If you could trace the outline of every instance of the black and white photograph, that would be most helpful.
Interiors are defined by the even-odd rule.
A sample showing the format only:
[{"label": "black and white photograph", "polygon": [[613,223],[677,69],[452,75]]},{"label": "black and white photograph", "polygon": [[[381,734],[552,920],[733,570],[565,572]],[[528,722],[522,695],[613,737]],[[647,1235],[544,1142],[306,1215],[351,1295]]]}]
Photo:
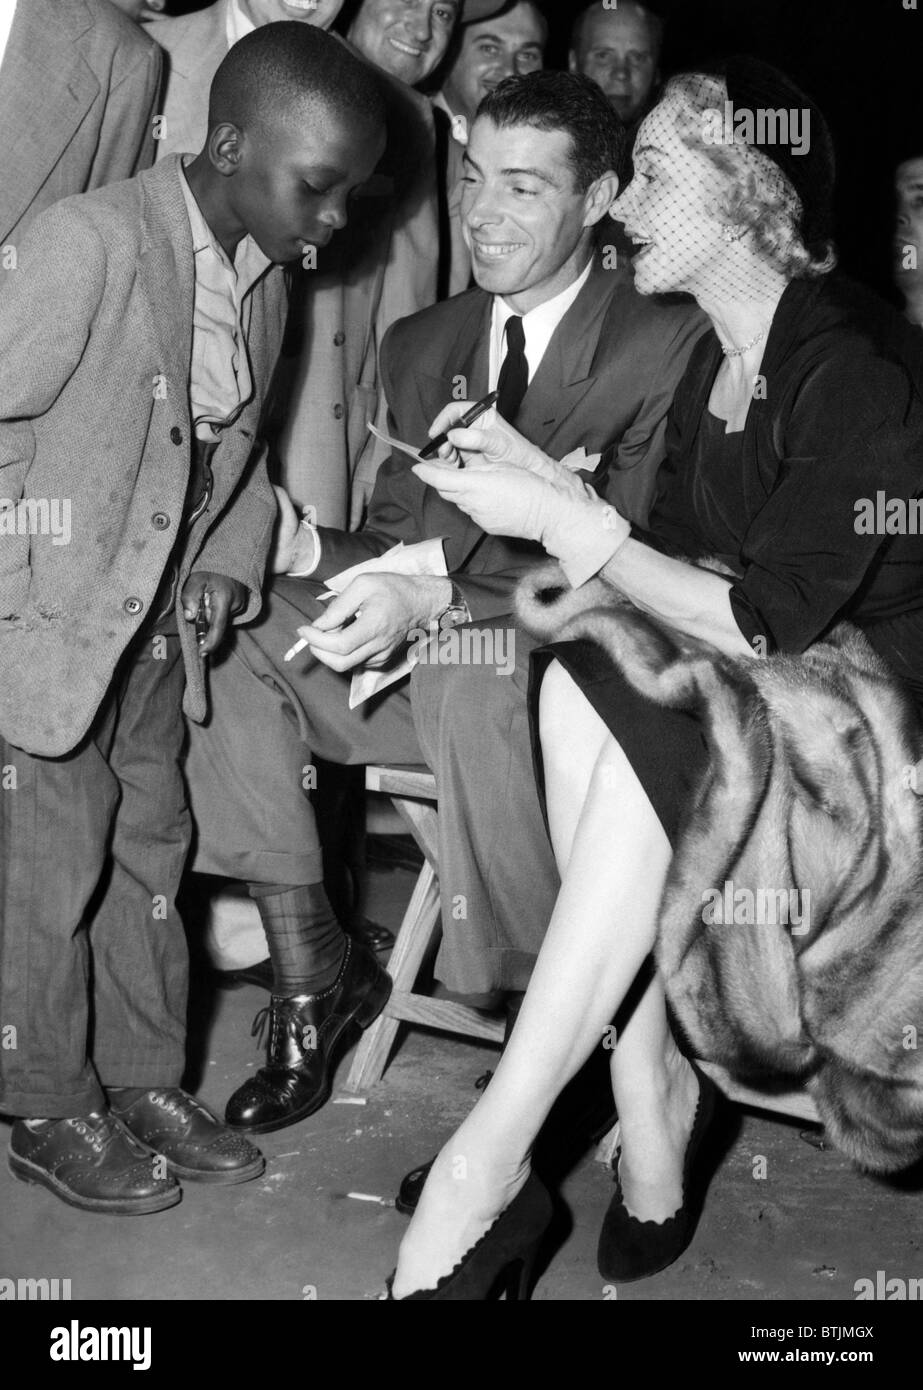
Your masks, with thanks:
[{"label": "black and white photograph", "polygon": [[923,4],[890,0],[0,0],[0,1145],[0,1301],[17,1304],[6,1340],[31,1369],[311,1375],[303,1334],[325,1315],[273,1305],[408,1300],[614,1303],[592,1329],[653,1370],[689,1369],[690,1335],[715,1370],[757,1362],[894,1371],[918,1332],[923,1266]]}]

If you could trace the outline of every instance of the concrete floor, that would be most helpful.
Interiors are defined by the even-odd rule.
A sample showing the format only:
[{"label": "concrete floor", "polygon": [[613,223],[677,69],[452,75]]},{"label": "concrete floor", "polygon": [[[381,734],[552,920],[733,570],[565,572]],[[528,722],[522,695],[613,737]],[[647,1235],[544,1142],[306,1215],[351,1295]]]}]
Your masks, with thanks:
[{"label": "concrete floor", "polygon": [[[392,1200],[402,1174],[432,1153],[474,1101],[473,1081],[496,1058],[496,1049],[408,1029],[384,1077],[362,1105],[333,1102],[306,1122],[260,1139],[268,1170],[260,1181],[224,1190],[187,1184],[181,1204],[165,1213],[141,1219],[92,1216],[73,1210],[38,1188],[23,1185],[0,1166],[0,1276],[70,1278],[73,1299],[359,1300],[376,1298],[393,1263],[405,1220],[392,1208],[347,1196],[356,1192]],[[889,1185],[857,1173],[841,1155],[813,1147],[799,1138],[799,1125],[730,1110],[727,1153],[713,1182],[694,1244],[679,1262],[659,1277],[613,1290],[596,1273],[595,1252],[598,1228],[609,1197],[609,1175],[588,1154],[562,1185],[564,1238],[535,1288],[538,1300],[852,1300],[860,1278],[923,1277],[923,1193],[919,1179]],[[192,1048],[202,1098],[220,1112],[229,1093],[261,1059],[249,1034],[251,1019],[268,997],[255,987],[203,996],[201,1046]],[[370,914],[396,927],[413,882],[409,873],[394,871],[373,874]]]}]

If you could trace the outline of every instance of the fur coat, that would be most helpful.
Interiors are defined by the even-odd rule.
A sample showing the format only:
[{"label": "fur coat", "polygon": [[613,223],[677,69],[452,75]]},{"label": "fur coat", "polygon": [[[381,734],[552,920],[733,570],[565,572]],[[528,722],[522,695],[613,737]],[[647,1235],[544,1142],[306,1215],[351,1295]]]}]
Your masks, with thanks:
[{"label": "fur coat", "polygon": [[713,755],[677,841],[660,911],[657,957],[673,1009],[697,1056],[724,1064],[740,1075],[766,1074],[800,1079],[810,1093],[832,1140],[862,1167],[883,1172],[901,1169],[923,1156],[923,798],[914,794],[913,768],[923,751],[923,736],[914,706],[859,630],[843,623],[801,656],[774,655],[762,660],[733,660],[641,613],[601,579],[572,592],[555,564],[527,575],[516,596],[519,621],[544,640],[591,639],[603,647],[632,686],[656,703],[697,712]]}]

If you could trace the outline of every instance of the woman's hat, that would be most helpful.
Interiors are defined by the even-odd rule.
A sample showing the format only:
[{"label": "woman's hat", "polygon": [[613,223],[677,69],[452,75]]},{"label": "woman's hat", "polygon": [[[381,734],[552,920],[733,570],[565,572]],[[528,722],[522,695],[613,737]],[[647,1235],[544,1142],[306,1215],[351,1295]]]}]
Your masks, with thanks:
[{"label": "woman's hat", "polygon": [[[814,254],[823,254],[833,231],[834,220],[835,152],[829,127],[821,110],[795,83],[771,65],[748,55],[735,55],[707,70],[725,81],[734,113],[749,113],[752,119],[743,125],[745,142],[775,163],[793,186],[801,201],[803,210],[800,231],[806,246]],[[785,120],[760,118],[760,112],[785,113]]]}]

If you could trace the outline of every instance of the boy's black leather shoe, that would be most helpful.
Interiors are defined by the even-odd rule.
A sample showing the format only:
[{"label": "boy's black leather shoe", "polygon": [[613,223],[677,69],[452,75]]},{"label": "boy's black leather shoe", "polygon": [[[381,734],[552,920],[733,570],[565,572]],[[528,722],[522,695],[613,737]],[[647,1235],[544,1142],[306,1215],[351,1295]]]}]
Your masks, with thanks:
[{"label": "boy's black leather shoe", "polygon": [[260,1151],[226,1126],[195,1098],[179,1088],[157,1088],[148,1090],[112,1091],[109,1096],[112,1111],[123,1126],[146,1148],[164,1158],[171,1171],[185,1180],[230,1185],[260,1177],[265,1168],[265,1161]]},{"label": "boy's black leather shoe", "polygon": [[28,1183],[44,1186],[67,1204],[88,1211],[126,1215],[156,1213],[181,1201],[182,1190],[170,1172],[160,1173],[149,1151],[133,1139],[109,1112],[95,1112],[84,1116],[45,1121],[33,1128],[20,1119],[12,1127],[9,1149],[9,1167],[15,1176]]}]

